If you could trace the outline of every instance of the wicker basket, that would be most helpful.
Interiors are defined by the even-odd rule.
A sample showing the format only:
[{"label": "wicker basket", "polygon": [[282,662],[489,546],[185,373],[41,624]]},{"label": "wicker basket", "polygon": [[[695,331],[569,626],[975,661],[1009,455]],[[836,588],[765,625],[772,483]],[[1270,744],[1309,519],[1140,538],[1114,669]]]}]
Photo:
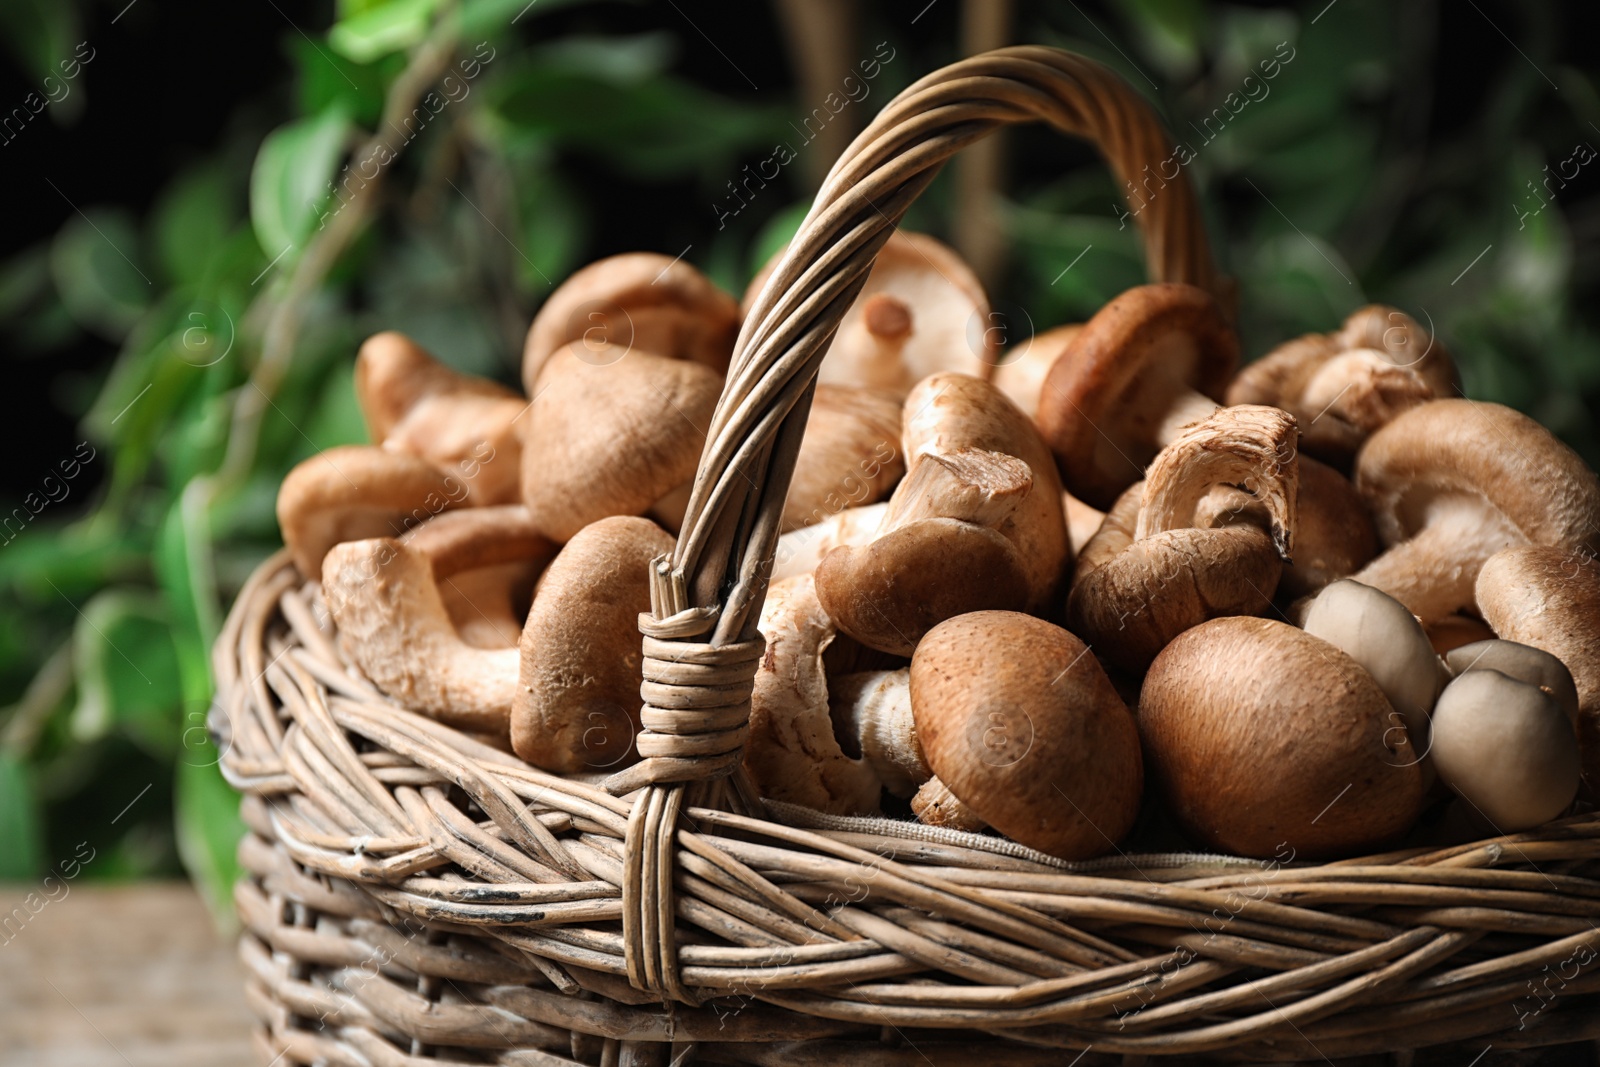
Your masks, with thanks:
[{"label": "wicker basket", "polygon": [[[1085,1049],[1084,1064],[1153,1055],[1318,1061],[1474,1039],[1473,1046],[1524,1047],[1600,1037],[1599,818],[1589,816],[1470,846],[1308,866],[1190,855],[1137,856],[1069,865],[998,839],[882,819],[841,819],[760,801],[739,768],[768,562],[821,355],[897,221],[953,152],[1006,124],[1040,120],[1096,143],[1121,181],[1134,182],[1170,154],[1157,118],[1137,94],[1100,64],[1050,48],[1011,48],[959,62],[917,83],[889,104],[840,160],[743,327],[675,552],[653,570],[654,617],[641,621],[646,662],[641,762],[597,785],[548,774],[390,702],[344,662],[311,607],[315,596],[282,553],[265,563],[240,594],[216,648],[213,728],[251,831],[239,850],[249,877],[237,886],[244,961],[264,1064],[784,1064],[1065,1063]],[[1181,174],[1140,211],[1152,276],[1218,289],[1195,198]]]}]

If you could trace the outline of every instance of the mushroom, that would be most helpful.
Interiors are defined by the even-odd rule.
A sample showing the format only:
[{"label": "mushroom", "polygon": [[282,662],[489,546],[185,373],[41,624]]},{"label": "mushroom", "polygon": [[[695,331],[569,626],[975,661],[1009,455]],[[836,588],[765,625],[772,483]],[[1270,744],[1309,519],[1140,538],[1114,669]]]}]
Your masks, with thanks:
[{"label": "mushroom", "polygon": [[321,574],[323,558],[331,547],[341,542],[383,536],[398,536],[413,524],[465,503],[469,494],[465,483],[420,458],[371,446],[352,445],[332,447],[300,463],[284,479],[277,495],[276,512],[283,538],[301,574],[311,579]]},{"label": "mushroom", "polygon": [[1236,855],[1268,857],[1288,847],[1301,857],[1327,857],[1378,847],[1406,832],[1421,811],[1426,783],[1412,739],[1390,722],[1391,706],[1376,682],[1356,661],[1330,644],[1285,623],[1249,616],[1210,620],[1181,634],[1157,656],[1143,682],[1138,717],[1145,757],[1175,816],[1208,846]]},{"label": "mushroom", "polygon": [[1334,469],[1303,453],[1299,455],[1299,490],[1296,518],[1293,561],[1285,566],[1277,588],[1284,599],[1295,600],[1316,592],[1331,582],[1354,573],[1373,558],[1377,551],[1377,534],[1362,498],[1350,481]]},{"label": "mushroom", "polygon": [[428,559],[448,615],[464,641],[476,648],[512,648],[519,644],[535,579],[559,548],[536,532],[526,509],[517,504],[463,509],[445,512],[411,529],[399,540]]},{"label": "mushroom", "polygon": [[1560,660],[1571,672],[1578,699],[1577,729],[1585,777],[1593,788],[1600,787],[1600,565],[1587,547],[1573,552],[1545,546],[1523,546],[1499,552],[1485,563],[1477,577],[1475,593],[1481,615],[1498,637],[1539,648]]},{"label": "mushroom", "polygon": [[1092,507],[1063,490],[1062,497],[1064,514],[1068,528],[1069,539],[1074,559],[1078,558],[1091,538],[1097,533],[1105,519],[1106,513]]},{"label": "mushroom", "polygon": [[578,358],[597,365],[608,364],[636,351],[698,363],[722,376],[727,370],[741,316],[735,300],[688,263],[655,253],[624,253],[603,259],[576,271],[549,296],[533,321],[525,342],[522,373],[527,396],[537,398],[545,365],[559,351],[575,344]]},{"label": "mushroom", "polygon": [[889,508],[888,501],[840,510],[813,524],[780,535],[774,556],[771,580],[775,582],[785,578],[813,574],[824,557],[836,547],[843,545],[858,547],[870,544],[875,537]]},{"label": "mushroom", "polygon": [[1507,640],[1489,639],[1458,647],[1443,657],[1453,678],[1471,670],[1494,670],[1512,679],[1532,685],[1551,696],[1573,724],[1577,723],[1580,711],[1579,697],[1572,674],[1561,660],[1547,652],[1529,645]]},{"label": "mushroom", "polygon": [[1536,686],[1491,669],[1475,667],[1457,676],[1443,691],[1434,710],[1431,755],[1441,781],[1465,801],[1500,834],[1530,829],[1560,815],[1571,804],[1580,783],[1580,761],[1570,722],[1554,697]]},{"label": "mushroom", "polygon": [[1443,682],[1438,657],[1419,621],[1400,602],[1378,590],[1346,578],[1327,585],[1311,600],[1302,625],[1304,631],[1339,648],[1362,666],[1382,690],[1416,746],[1426,746],[1429,718]]},{"label": "mushroom", "polygon": [[[1257,614],[1269,607],[1295,527],[1298,463],[1293,451],[1294,418],[1276,408],[1244,406],[1219,409],[1192,426],[1154,459],[1147,480],[1126,490],[1080,555],[1067,604],[1068,624],[1111,664],[1139,672],[1179,633],[1219,615]],[[1219,487],[1240,487],[1221,496],[1222,508],[1212,492]]]},{"label": "mushroom", "polygon": [[1069,324],[1056,327],[1035,335],[1000,356],[990,379],[1028,418],[1034,418],[1039,408],[1040,396],[1046,375],[1083,328],[1083,324]]},{"label": "mushroom", "polygon": [[1443,657],[1453,650],[1462,646],[1495,638],[1493,631],[1481,620],[1465,614],[1455,614],[1427,623],[1425,629],[1436,653]]},{"label": "mushroom", "polygon": [[1531,418],[1502,405],[1444,398],[1410,409],[1370,437],[1357,459],[1356,486],[1368,503],[1386,551],[1350,577],[1394,596],[1426,624],[1474,605],[1474,585],[1483,562],[1505,547],[1530,543],[1577,549],[1600,542],[1600,483],[1574,452]]},{"label": "mushroom", "polygon": [[1184,427],[1214,411],[1238,360],[1238,342],[1220,307],[1209,293],[1190,285],[1163,283],[1131,288],[1101,308],[1071,341],[1045,377],[1035,420],[1057,459],[1063,483],[1070,492],[1094,507],[1110,507],[1122,491],[1135,482],[1160,448],[1176,439]]},{"label": "mushroom", "polygon": [[[817,374],[818,383],[880,388],[904,397],[914,384],[937,371],[958,371],[979,377],[988,377],[997,352],[997,332],[991,329],[990,305],[982,286],[970,267],[949,247],[926,235],[896,230],[882,248],[858,296],[846,312]],[[750,310],[782,256],[779,252],[760,270],[745,293],[745,309]]]},{"label": "mushroom", "polygon": [[819,564],[815,573],[817,595],[823,608],[842,631],[871,648],[898,655],[910,655],[923,635],[938,623],[953,616],[988,607],[1020,607],[1029,601],[1028,572],[1016,542],[1002,533],[1034,487],[1027,464],[1011,455],[974,449],[915,456],[910,473],[896,491],[873,541],[864,547],[836,546]]},{"label": "mushroom", "polygon": [[963,374],[948,372],[929,376],[918,383],[905,400],[901,440],[909,470],[925,455],[946,454],[969,449],[985,450],[1016,457],[1026,463],[1035,489],[1024,497],[1010,521],[998,529],[1015,543],[1022,560],[1029,591],[1025,611],[1038,612],[1057,601],[1061,584],[1069,573],[1072,557],[1062,506],[1061,484],[1050,452],[1034,424],[994,386]]},{"label": "mushroom", "polygon": [[1073,634],[1046,621],[1015,612],[981,611],[946,620],[927,633],[912,658],[908,685],[916,739],[935,778],[923,784],[913,805],[924,822],[942,823],[949,796],[965,821],[974,818],[1024,845],[1064,859],[1083,859],[1108,851],[1129,831],[1138,813],[1144,781],[1137,726],[1088,647]]},{"label": "mushroom", "polygon": [[516,392],[486,379],[462,374],[441,363],[403,334],[387,332],[372,336],[361,347],[355,367],[355,392],[373,442],[391,450],[416,456],[459,478],[465,485],[470,505],[513,504],[519,497],[520,445],[515,424],[527,404]]},{"label": "mushroom", "polygon": [[1405,410],[1432,399],[1455,395],[1457,384],[1454,363],[1443,347],[1409,315],[1387,306],[1369,305],[1351,313],[1338,333],[1309,334],[1283,344],[1241,371],[1227,391],[1228,404],[1250,403],[1282,406],[1301,421],[1304,449],[1343,467],[1364,439]]},{"label": "mushroom", "polygon": [[613,515],[586,526],[566,544],[541,577],[522,637],[516,698],[510,717],[511,742],[517,755],[535,765],[561,774],[615,768],[637,756],[634,743],[640,724],[643,655],[637,628],[638,617],[650,610],[649,567],[655,559],[672,551],[673,538],[647,518]]},{"label": "mushroom", "polygon": [[394,538],[382,537],[342,542],[330,548],[321,566],[323,596],[337,626],[339,651],[385,693],[402,704],[454,727],[505,737],[517,687],[518,653],[514,648],[488,650],[471,647],[462,640],[446,612],[429,560],[418,550]]},{"label": "mushroom", "polygon": [[883,499],[905,471],[900,445],[900,400],[895,394],[882,390],[825,384],[817,386],[783,511],[782,529],[787,532],[815,523],[849,505],[869,504]]},{"label": "mushroom", "polygon": [[609,362],[589,362],[581,345],[568,345],[549,358],[523,434],[522,495],[538,531],[560,543],[603,517],[642,514],[692,480],[723,381],[715,372],[697,363],[636,351]]},{"label": "mushroom", "polygon": [[871,765],[860,754],[846,755],[829,713],[829,685],[822,657],[838,636],[837,629],[818,601],[812,576],[800,575],[771,583],[758,625],[767,645],[753,683],[749,732],[743,752],[743,764],[763,797],[839,814],[861,814],[878,811],[881,784]]}]

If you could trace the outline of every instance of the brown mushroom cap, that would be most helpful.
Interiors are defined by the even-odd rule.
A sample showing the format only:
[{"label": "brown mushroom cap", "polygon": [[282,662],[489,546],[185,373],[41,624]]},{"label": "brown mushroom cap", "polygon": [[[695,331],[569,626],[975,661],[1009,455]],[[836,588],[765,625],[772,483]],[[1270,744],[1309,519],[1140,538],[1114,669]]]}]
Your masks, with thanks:
[{"label": "brown mushroom cap", "polygon": [[549,296],[532,323],[523,350],[523,385],[528,397],[536,397],[545,365],[559,350],[577,343],[581,358],[593,363],[608,363],[630,352],[642,352],[699,363],[721,375],[726,373],[741,315],[734,299],[687,262],[654,253],[628,253],[602,259],[575,272]]},{"label": "brown mushroom cap", "polygon": [[1280,595],[1292,600],[1311,594],[1333,581],[1351,575],[1372,559],[1377,551],[1377,535],[1365,503],[1353,484],[1336,470],[1302,453],[1299,457],[1299,486],[1293,561],[1285,567],[1278,586]]},{"label": "brown mushroom cap", "polygon": [[743,762],[762,796],[837,814],[862,814],[877,811],[882,785],[861,753],[846,755],[836,734],[829,706],[830,687],[822,657],[838,636],[836,627],[820,606],[810,574],[772,583],[758,624],[767,648],[756,674],[751,699],[750,731],[743,752]]},{"label": "brown mushroom cap", "polygon": [[946,620],[927,634],[913,655],[910,682],[915,727],[929,765],[947,789],[984,822],[1022,844],[1067,859],[1087,858],[1112,849],[1131,827],[1140,807],[1143,776],[1137,727],[1099,665],[1083,643],[1067,631],[1042,620],[1012,612],[977,612]]},{"label": "brown mushroom cap", "polygon": [[382,537],[338,543],[328,551],[320,569],[324,598],[337,625],[339,650],[379,688],[397,701],[451,725],[503,737],[507,730],[517,683],[517,654],[514,649],[482,650],[465,644],[449,619],[429,563],[421,553],[395,539]]},{"label": "brown mushroom cap", "polygon": [[537,766],[560,773],[616,769],[637,756],[634,744],[641,718],[642,649],[637,627],[638,616],[650,610],[648,567],[653,559],[672,551],[673,538],[647,519],[615,515],[588,525],[568,542],[542,576],[522,635],[518,689],[510,720],[512,746],[517,755]]},{"label": "brown mushroom cap", "polygon": [[1241,370],[1227,391],[1228,404],[1250,403],[1276,405],[1295,414],[1301,423],[1303,448],[1343,468],[1364,439],[1401,412],[1431,399],[1454,396],[1457,381],[1453,362],[1443,346],[1409,315],[1387,306],[1370,305],[1354,311],[1336,333],[1305,335],[1280,345],[1265,356]]},{"label": "brown mushroom cap", "polygon": [[1344,652],[1285,623],[1259,618],[1231,617],[1212,620],[1182,633],[1155,658],[1141,691],[1138,721],[1152,775],[1161,785],[1176,816],[1208,845],[1239,855],[1267,857],[1289,847],[1301,858],[1333,856],[1382,845],[1404,833],[1422,810],[1425,780],[1410,738],[1390,721],[1390,704],[1369,674]]},{"label": "brown mushroom cap", "polygon": [[[1069,623],[1108,662],[1132,671],[1143,670],[1163,647],[1182,631],[1217,616],[1260,613],[1270,605],[1295,524],[1298,463],[1293,451],[1294,418],[1273,407],[1222,408],[1189,428],[1151,463],[1149,480],[1127,489],[1080,554],[1067,604]],[[1255,496],[1236,491],[1218,495],[1218,487],[1249,487]]]},{"label": "brown mushroom cap", "polygon": [[[995,358],[997,337],[989,328],[989,303],[981,283],[962,258],[945,244],[920,233],[896,231],[881,250],[861,292],[844,316],[818,373],[818,383],[884,388],[903,396],[915,383],[938,371],[956,371],[987,378]],[[779,252],[759,271],[745,292],[744,305],[749,311],[784,253]]]},{"label": "brown mushroom cap", "polygon": [[1423,404],[1401,415],[1369,438],[1357,461],[1356,485],[1368,503],[1386,551],[1351,577],[1395,596],[1426,623],[1473,605],[1475,579],[1484,561],[1502,548],[1528,543],[1577,548],[1600,542],[1600,482],[1575,453],[1532,419],[1503,405],[1446,398]]},{"label": "brown mushroom cap", "polygon": [[1026,463],[1002,453],[965,450],[947,454],[922,455],[892,501],[879,534],[868,546],[836,546],[815,569],[817,595],[824,610],[844,632],[869,647],[898,655],[910,655],[924,634],[941,621],[966,612],[996,607],[1017,609],[1029,601],[1028,575],[1016,545],[999,531],[1033,488]]},{"label": "brown mushroom cap", "polygon": [[361,347],[355,367],[355,391],[373,442],[391,450],[415,455],[459,478],[466,485],[470,502],[476,506],[509,503],[518,500],[520,452],[516,424],[528,405],[517,393],[494,382],[458,372],[441,363],[403,334],[387,331],[370,337]]},{"label": "brown mushroom cap", "polygon": [[1213,408],[1196,403],[1204,398],[1220,399],[1238,361],[1238,342],[1220,307],[1209,293],[1190,285],[1163,283],[1132,288],[1102,307],[1071,342],[1044,379],[1036,418],[1043,437],[1056,456],[1065,488],[1094,507],[1110,507],[1119,493],[1141,477],[1144,467],[1163,445],[1173,439],[1179,426]]},{"label": "brown mushroom cap", "polygon": [[1478,573],[1475,591],[1478,608],[1497,636],[1541,649],[1566,664],[1575,684],[1579,707],[1577,727],[1585,777],[1592,788],[1600,786],[1600,565],[1589,550],[1570,551],[1538,545],[1508,549],[1490,558]]},{"label": "brown mushroom cap", "polygon": [[566,347],[550,358],[541,390],[532,402],[523,444],[522,495],[538,529],[553,540],[565,541],[589,524],[608,516],[642,514],[661,498],[693,478],[722,383],[716,372],[698,364],[636,350],[604,366],[583,360],[574,345]]},{"label": "brown mushroom cap", "polygon": [[814,524],[848,506],[869,504],[884,498],[904,473],[905,465],[900,446],[901,400],[891,391],[823,384],[817,386],[783,511],[782,528],[785,532]]},{"label": "brown mushroom cap", "polygon": [[1038,410],[1045,377],[1084,327],[1080,322],[1056,327],[1030,337],[1016,346],[1003,351],[990,379],[1028,418],[1034,418]]},{"label": "brown mushroom cap", "polygon": [[333,447],[298,464],[285,478],[277,495],[276,510],[280,530],[298,569],[308,578],[321,575],[323,557],[333,545],[350,540],[401,535],[408,527],[466,502],[466,484],[419,458],[370,446],[351,445]]}]

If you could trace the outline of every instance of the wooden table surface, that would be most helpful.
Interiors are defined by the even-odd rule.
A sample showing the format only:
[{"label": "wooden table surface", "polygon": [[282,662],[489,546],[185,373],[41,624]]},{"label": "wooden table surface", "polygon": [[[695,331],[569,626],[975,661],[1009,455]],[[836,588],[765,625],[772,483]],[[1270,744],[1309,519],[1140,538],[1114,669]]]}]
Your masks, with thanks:
[{"label": "wooden table surface", "polygon": [[[220,940],[199,898],[186,883],[154,883],[109,887],[70,883],[54,886],[57,899],[49,901],[39,885],[0,884],[0,933],[0,1067],[245,1067],[256,1064],[247,1039],[252,1020],[242,997],[243,979],[231,945]],[[30,892],[36,913],[26,906]]]}]

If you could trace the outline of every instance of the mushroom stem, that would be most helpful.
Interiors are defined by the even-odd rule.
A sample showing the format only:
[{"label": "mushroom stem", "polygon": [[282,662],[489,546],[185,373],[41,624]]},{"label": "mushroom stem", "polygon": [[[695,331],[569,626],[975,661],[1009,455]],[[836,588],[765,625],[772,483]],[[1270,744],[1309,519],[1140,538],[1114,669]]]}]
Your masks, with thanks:
[{"label": "mushroom stem", "polygon": [[882,292],[871,295],[862,305],[863,323],[868,333],[879,340],[893,342],[905,339],[912,331],[914,323],[911,309],[904,301],[889,293]]},{"label": "mushroom stem", "polygon": [[1014,514],[1033,486],[1032,472],[1025,461],[1003,453],[974,449],[964,449],[944,454],[926,453],[916,458],[909,473],[891,499],[880,533],[888,532],[924,518],[948,518],[997,529]]},{"label": "mushroom stem", "polygon": [[908,667],[892,671],[872,671],[841,675],[830,684],[830,708],[836,735],[859,746],[859,752],[890,792],[902,798],[909,797],[933,775],[919,742],[912,713]]},{"label": "mushroom stem", "polygon": [[1192,527],[1201,502],[1215,486],[1231,486],[1243,489],[1263,505],[1269,518],[1271,537],[1280,557],[1287,560],[1291,553],[1298,489],[1298,467],[1293,450],[1298,433],[1294,417],[1278,409],[1251,405],[1230,408],[1186,430],[1159,454],[1149,468],[1133,539],[1137,541],[1171,530]]},{"label": "mushroom stem", "polygon": [[1157,438],[1160,445],[1168,445],[1179,439],[1190,425],[1208,417],[1220,407],[1214,400],[1192,389],[1184,389],[1175,396],[1164,414],[1157,430]]},{"label": "mushroom stem", "polygon": [[925,824],[961,831],[976,832],[987,829],[987,824],[962,801],[952,793],[939,778],[934,777],[927,780],[918,790],[912,800],[912,808],[919,820]]},{"label": "mushroom stem", "polygon": [[1527,539],[1497,510],[1464,496],[1442,495],[1427,504],[1423,526],[1412,537],[1392,546],[1351,578],[1388,594],[1425,622],[1439,619],[1474,605],[1474,584],[1484,563],[1502,548],[1525,543]]},{"label": "mushroom stem", "polygon": [[774,557],[771,581],[813,573],[820,562],[833,548],[841,546],[863,547],[875,538],[889,507],[887,501],[875,504],[843,509],[814,524],[785,533],[780,537]]}]

